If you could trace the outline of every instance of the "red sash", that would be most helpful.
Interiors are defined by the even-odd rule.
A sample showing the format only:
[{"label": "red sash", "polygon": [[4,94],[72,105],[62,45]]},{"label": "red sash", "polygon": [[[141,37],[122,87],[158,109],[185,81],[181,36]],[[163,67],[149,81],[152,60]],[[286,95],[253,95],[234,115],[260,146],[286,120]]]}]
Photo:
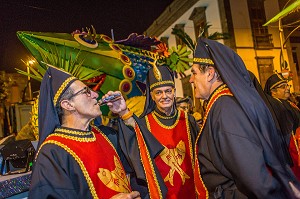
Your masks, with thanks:
[{"label": "red sash", "polygon": [[299,152],[300,136],[300,127],[296,129],[296,134],[295,136],[293,132],[290,139],[289,150],[290,154],[292,158],[294,166],[290,168],[293,170],[293,171],[298,180],[300,180],[300,156]]},{"label": "red sash", "polygon": [[154,113],[151,113],[146,116],[147,127],[156,138],[159,142],[165,146],[165,148],[155,160],[157,166],[163,178],[168,189],[168,192],[166,198],[186,198],[188,195],[188,198],[196,198],[193,170],[193,156],[192,145],[187,113],[181,110],[178,114],[178,118],[173,126],[165,126],[159,122]]},{"label": "red sash", "polygon": [[211,97],[207,105],[206,111],[203,120],[203,125],[202,125],[199,133],[196,139],[195,146],[195,161],[194,174],[194,178],[196,189],[197,194],[199,199],[205,199],[209,198],[209,193],[202,179],[201,175],[199,162],[198,158],[198,154],[199,150],[198,143],[200,139],[200,135],[201,135],[203,130],[206,123],[207,117],[213,105],[217,100],[220,97],[226,95],[233,96],[233,95],[229,89],[229,88],[226,87],[226,85],[224,85],[222,86],[215,91]]},{"label": "red sash", "polygon": [[[44,144],[50,143],[55,144],[61,147],[69,153],[76,161],[79,165],[85,177],[93,198],[110,198],[115,195],[122,192],[126,193],[131,192],[131,189],[129,181],[126,176],[126,174],[119,157],[115,149],[112,144],[109,140],[98,128],[94,127],[92,130],[92,134],[97,138],[93,140],[90,138],[81,138],[77,136],[68,135],[59,133],[59,128],[56,133],[52,134],[45,140]],[[74,134],[81,132],[74,131]]]},{"label": "red sash", "polygon": [[147,146],[142,133],[137,123],[135,123],[135,132],[136,132],[139,149],[140,154],[142,163],[143,165],[148,188],[149,196],[150,199],[162,199],[162,192],[154,169],[153,162],[150,156],[150,153]]}]

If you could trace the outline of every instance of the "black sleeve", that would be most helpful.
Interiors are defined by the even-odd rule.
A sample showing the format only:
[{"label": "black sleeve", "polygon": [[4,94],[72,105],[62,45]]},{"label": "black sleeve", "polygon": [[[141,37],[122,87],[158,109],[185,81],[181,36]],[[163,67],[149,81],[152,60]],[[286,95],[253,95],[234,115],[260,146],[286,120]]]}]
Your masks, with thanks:
[{"label": "black sleeve", "polygon": [[[120,119],[118,123],[119,125],[119,140],[120,146],[133,171],[132,175],[134,179],[132,188],[140,192],[142,198],[149,198],[147,187],[147,180],[145,174],[143,162],[141,161],[140,150],[139,144],[138,144],[135,130],[133,127],[125,125],[125,123]],[[149,154],[153,164],[154,171],[156,176],[163,195],[164,196],[166,195],[167,189],[161,176],[159,171],[154,162],[154,159],[164,148],[152,134],[143,123],[142,119],[137,118],[134,114],[134,118],[141,131],[143,137],[146,143]]]},{"label": "black sleeve", "polygon": [[[229,172],[230,177],[235,183],[239,190],[240,190],[249,196],[255,196],[258,198],[284,198],[281,187],[278,181],[270,172],[268,169],[264,158],[263,149],[259,140],[256,136],[254,127],[248,119],[239,105],[233,97],[223,97],[221,103],[216,104],[213,111],[212,120],[210,124],[213,133],[211,142],[213,142],[219,157],[216,157],[214,161],[221,173],[225,174]],[[222,161],[218,161],[218,159],[222,159]]]},{"label": "black sleeve", "polygon": [[192,143],[194,147],[194,145],[195,141],[200,129],[199,128],[199,127],[195,119],[192,115],[188,114],[188,118],[189,122],[191,135],[192,139]]},{"label": "black sleeve", "polygon": [[97,127],[108,137],[108,138],[111,142],[115,148],[119,156],[123,166],[126,172],[127,173],[131,173],[133,172],[132,168],[129,164],[129,163],[126,158],[121,148],[119,141],[119,136],[118,132],[114,129],[110,127],[102,125]]},{"label": "black sleeve", "polygon": [[[34,165],[31,184],[29,192],[29,198],[35,199],[50,198],[70,198],[74,199],[79,198],[79,195],[83,196],[83,194],[87,198],[91,198],[90,192],[87,190],[88,188],[78,164],[76,162],[69,154],[58,146],[51,144],[46,144],[40,150],[36,161]],[[79,186],[83,186],[87,188],[79,192]],[[72,173],[73,179],[71,176]]]}]

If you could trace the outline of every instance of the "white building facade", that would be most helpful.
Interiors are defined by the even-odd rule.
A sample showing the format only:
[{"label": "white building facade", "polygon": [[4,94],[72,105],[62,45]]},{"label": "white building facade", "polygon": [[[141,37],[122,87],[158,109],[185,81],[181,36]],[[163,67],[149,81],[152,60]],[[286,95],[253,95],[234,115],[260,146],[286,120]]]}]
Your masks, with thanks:
[{"label": "white building facade", "polygon": [[[199,34],[199,29],[207,22],[210,26],[206,34],[209,35],[215,32],[226,33],[230,35],[229,39],[218,41],[234,49],[242,58],[248,70],[254,73],[263,86],[268,77],[274,73],[274,71],[281,72],[282,68],[280,62],[281,45],[278,24],[272,24],[266,27],[262,25],[279,13],[282,6],[278,1],[270,0],[174,0],[144,33],[148,36],[156,36],[169,46],[175,46],[181,43],[171,32],[173,28],[181,29],[191,37],[195,42]],[[300,60],[299,44],[295,38],[296,42],[292,43],[288,41],[283,51],[283,56],[288,64],[288,68],[293,74],[293,81],[290,82],[293,86],[292,90],[299,91],[298,74],[299,76],[299,65],[297,60]],[[187,91],[186,86],[189,77],[185,78],[180,78],[176,79],[177,96],[189,95],[189,91]],[[188,77],[191,74],[189,70],[185,72]]]}]

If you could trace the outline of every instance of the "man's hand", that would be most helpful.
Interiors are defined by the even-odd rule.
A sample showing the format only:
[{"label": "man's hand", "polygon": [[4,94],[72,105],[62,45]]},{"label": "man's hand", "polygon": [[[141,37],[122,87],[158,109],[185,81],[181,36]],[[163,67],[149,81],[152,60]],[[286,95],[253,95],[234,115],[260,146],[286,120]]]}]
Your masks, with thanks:
[{"label": "man's hand", "polygon": [[132,193],[120,193],[110,198],[113,199],[141,199],[139,192],[135,191],[130,192]]},{"label": "man's hand", "polygon": [[[128,112],[127,106],[125,100],[122,95],[121,95],[120,99],[117,100],[112,102],[108,102],[107,105],[109,107],[110,111],[111,111],[116,114],[119,114],[121,116]],[[107,97],[111,95],[118,94],[116,93],[121,94],[121,92],[119,91],[114,91],[116,92],[110,91],[102,97],[102,99]]]}]

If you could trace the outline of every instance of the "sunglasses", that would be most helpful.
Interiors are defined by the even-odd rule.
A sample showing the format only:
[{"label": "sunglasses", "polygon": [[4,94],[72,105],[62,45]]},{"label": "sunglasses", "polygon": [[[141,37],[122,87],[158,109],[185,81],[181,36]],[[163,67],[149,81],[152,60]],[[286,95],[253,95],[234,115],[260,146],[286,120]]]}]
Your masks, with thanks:
[{"label": "sunglasses", "polygon": [[70,98],[69,96],[69,100],[73,98],[78,95],[84,94],[88,97],[92,96],[91,95],[92,90],[88,87],[87,86],[85,87],[72,95],[71,96]]}]

